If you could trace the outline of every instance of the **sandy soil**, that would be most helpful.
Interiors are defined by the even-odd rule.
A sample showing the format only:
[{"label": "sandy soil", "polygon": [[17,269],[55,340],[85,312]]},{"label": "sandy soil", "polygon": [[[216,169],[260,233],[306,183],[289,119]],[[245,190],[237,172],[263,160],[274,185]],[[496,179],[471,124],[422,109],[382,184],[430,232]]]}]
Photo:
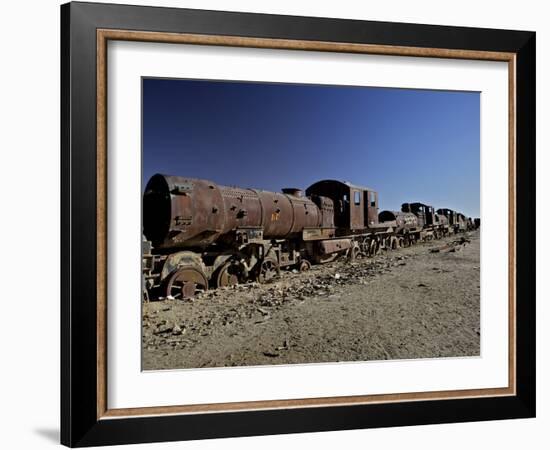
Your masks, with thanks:
[{"label": "sandy soil", "polygon": [[430,251],[461,238],[456,236],[385,253],[375,258],[355,261],[336,261],[326,266],[314,266],[310,271],[302,273],[283,272],[282,277],[274,282],[264,285],[253,283],[228,289],[210,291],[190,302],[167,300],[143,304],[142,353],[144,370],[230,366],[443,357],[480,355],[480,272],[479,232],[464,235],[471,242],[450,247],[457,251]]}]

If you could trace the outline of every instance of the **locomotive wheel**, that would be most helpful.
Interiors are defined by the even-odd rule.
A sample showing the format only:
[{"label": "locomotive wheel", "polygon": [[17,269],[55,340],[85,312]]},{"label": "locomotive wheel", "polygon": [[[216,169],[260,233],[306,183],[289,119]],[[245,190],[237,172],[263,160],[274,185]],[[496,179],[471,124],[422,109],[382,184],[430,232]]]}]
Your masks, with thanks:
[{"label": "locomotive wheel", "polygon": [[369,248],[370,243],[368,240],[364,240],[360,245],[361,252],[361,256],[363,256],[368,257],[370,254],[370,246]]},{"label": "locomotive wheel", "polygon": [[350,260],[352,260],[352,261],[356,259],[361,258],[362,255],[361,250],[359,244],[356,244],[349,250],[349,254],[348,255]]},{"label": "locomotive wheel", "polygon": [[175,270],[171,276],[170,276],[166,285],[166,297],[170,296],[176,299],[187,299],[194,298],[197,293],[208,289],[208,281],[201,269],[191,266],[187,266]]},{"label": "locomotive wheel", "polygon": [[279,270],[278,262],[273,258],[267,258],[262,261],[259,272],[257,276],[257,281],[261,283],[265,283],[271,281],[278,274]]},{"label": "locomotive wheel", "polygon": [[239,283],[238,268],[232,262],[228,262],[221,266],[217,271],[216,280],[216,287],[226,287],[235,285]]},{"label": "locomotive wheel", "polygon": [[376,256],[380,251],[380,247],[378,242],[374,240],[372,240],[370,245],[370,249],[369,252],[370,256]]},{"label": "locomotive wheel", "polygon": [[311,265],[309,261],[304,259],[299,263],[298,268],[299,272],[303,272],[308,271],[311,267]]}]

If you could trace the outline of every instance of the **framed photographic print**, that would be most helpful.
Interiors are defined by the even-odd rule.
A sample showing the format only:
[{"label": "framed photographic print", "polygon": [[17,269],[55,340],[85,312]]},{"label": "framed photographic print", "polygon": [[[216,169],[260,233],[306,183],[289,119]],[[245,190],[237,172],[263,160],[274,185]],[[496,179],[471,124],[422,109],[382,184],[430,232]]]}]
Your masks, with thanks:
[{"label": "framed photographic print", "polygon": [[535,415],[535,33],[531,32],[70,2],[61,7],[62,110],[62,343],[62,444],[84,446],[531,417]]}]

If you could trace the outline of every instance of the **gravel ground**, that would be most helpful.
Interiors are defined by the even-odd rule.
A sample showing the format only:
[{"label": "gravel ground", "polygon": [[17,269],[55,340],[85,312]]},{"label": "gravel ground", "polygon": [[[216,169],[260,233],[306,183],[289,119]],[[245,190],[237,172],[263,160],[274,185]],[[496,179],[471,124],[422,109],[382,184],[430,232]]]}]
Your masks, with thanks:
[{"label": "gravel ground", "polygon": [[[316,266],[304,273],[283,272],[281,278],[269,284],[261,285],[254,283],[206,292],[193,301],[164,300],[159,302],[143,303],[142,362],[143,370],[233,366],[445,357],[480,355],[480,272],[479,232],[465,234],[385,253],[375,258],[353,261],[336,261],[328,265]],[[461,236],[465,236],[470,242],[459,244]]]}]

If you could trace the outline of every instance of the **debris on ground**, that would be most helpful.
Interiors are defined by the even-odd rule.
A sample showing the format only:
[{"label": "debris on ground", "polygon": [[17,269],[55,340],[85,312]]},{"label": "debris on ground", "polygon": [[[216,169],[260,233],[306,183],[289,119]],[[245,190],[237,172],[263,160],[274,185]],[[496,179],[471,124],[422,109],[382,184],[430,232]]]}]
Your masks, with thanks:
[{"label": "debris on ground", "polygon": [[[380,359],[479,355],[479,233],[466,236],[453,236],[439,240],[438,252],[433,252],[434,240],[394,251],[383,251],[374,258],[341,259],[322,265],[315,265],[305,272],[283,269],[281,277],[268,284],[254,282],[203,292],[196,297],[194,302],[185,302],[172,298],[142,303],[142,349],[144,370],[252,365],[374,360]],[[463,249],[458,255],[452,251],[457,246]]]}]

